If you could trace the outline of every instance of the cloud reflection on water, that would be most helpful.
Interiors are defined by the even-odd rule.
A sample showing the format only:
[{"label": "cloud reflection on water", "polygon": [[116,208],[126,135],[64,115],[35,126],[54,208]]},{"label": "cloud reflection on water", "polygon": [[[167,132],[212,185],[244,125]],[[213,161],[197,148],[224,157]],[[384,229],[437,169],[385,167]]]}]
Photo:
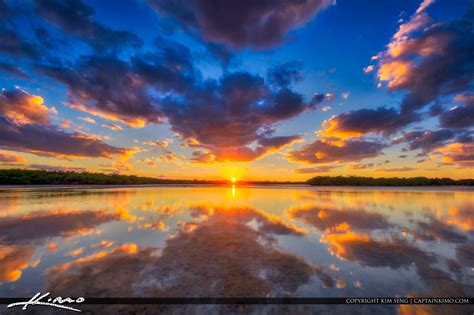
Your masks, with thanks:
[{"label": "cloud reflection on water", "polygon": [[[13,296],[31,282],[32,289],[47,290],[63,295],[112,296],[181,296],[185,297],[214,296],[357,296],[384,295],[395,292],[401,296],[473,295],[472,199],[469,192],[457,192],[343,191],[319,191],[311,189],[236,188],[235,198],[226,188],[174,188],[128,189],[91,192],[33,192],[41,198],[31,198],[28,192],[10,194],[16,202],[7,202],[0,223],[0,291]],[[380,287],[380,278],[397,279],[392,286]]]}]

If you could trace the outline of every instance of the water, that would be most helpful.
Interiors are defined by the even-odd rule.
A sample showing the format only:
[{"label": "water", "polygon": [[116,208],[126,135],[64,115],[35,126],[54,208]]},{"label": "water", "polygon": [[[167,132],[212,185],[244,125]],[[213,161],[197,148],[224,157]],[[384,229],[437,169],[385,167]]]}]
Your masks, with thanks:
[{"label": "water", "polygon": [[[414,188],[276,187],[206,187],[202,186],[174,187],[165,186],[138,188],[28,188],[0,190],[0,296],[30,296],[39,291],[65,296],[120,297],[129,296],[180,297],[317,297],[474,296],[474,191],[467,188]],[[366,306],[366,311],[392,313],[414,311],[410,307],[388,306]],[[323,305],[307,309],[332,310]],[[120,306],[120,311],[127,311],[132,306]],[[346,311],[355,310],[349,306],[339,306]]]}]

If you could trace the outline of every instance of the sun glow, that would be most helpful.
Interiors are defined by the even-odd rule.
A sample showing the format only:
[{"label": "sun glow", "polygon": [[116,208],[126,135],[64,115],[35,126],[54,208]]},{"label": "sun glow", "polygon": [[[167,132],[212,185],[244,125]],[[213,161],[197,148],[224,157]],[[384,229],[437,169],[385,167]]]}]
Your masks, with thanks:
[{"label": "sun glow", "polygon": [[234,185],[236,182],[236,178],[234,177],[233,178],[232,176],[231,181]]}]

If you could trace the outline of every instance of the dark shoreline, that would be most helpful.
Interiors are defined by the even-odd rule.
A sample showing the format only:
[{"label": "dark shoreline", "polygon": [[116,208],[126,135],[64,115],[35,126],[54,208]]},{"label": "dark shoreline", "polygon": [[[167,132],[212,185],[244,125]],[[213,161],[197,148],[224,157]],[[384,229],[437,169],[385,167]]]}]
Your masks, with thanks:
[{"label": "dark shoreline", "polygon": [[[144,177],[129,175],[94,173],[82,172],[84,173],[14,169],[5,169],[0,171],[0,187],[78,187],[82,186],[95,187],[143,187],[166,186],[183,186],[202,185],[225,186],[233,185],[230,180],[184,180]],[[474,186],[474,179],[463,179],[415,177],[405,178],[394,177],[388,178],[361,177],[355,176],[318,176],[305,181],[238,181],[238,186],[250,186],[254,185],[263,186],[290,186],[295,185],[300,186],[304,185],[313,186],[350,187],[435,187],[458,186]]]}]

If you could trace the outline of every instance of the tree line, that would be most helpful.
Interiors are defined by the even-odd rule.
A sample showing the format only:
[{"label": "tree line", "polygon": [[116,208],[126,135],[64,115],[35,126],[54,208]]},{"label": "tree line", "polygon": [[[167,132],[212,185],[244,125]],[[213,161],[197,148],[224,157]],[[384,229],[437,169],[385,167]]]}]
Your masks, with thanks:
[{"label": "tree line", "polygon": [[[227,184],[230,182],[223,180],[184,180],[168,179],[127,175],[96,173],[83,172],[32,170],[14,169],[0,170],[0,185],[132,185],[167,184]],[[381,178],[350,176],[316,176],[304,182],[278,181],[240,181],[239,184],[261,184],[265,185],[280,184],[306,184],[314,186],[430,186],[457,185],[474,186],[474,179],[464,179],[456,180],[449,178],[431,178],[423,177],[401,178],[396,177],[388,178]]]},{"label": "tree line", "polygon": [[0,170],[0,185],[133,185],[156,184],[190,184],[219,183],[214,181],[192,180],[177,180],[146,177],[142,177],[131,175],[105,174],[101,173],[51,171],[37,170],[11,169]]},{"label": "tree line", "polygon": [[474,179],[462,179],[456,180],[449,178],[432,178],[422,177],[400,178],[396,177],[386,178],[361,177],[357,176],[319,176],[309,179],[306,183],[313,186],[432,186],[455,185],[474,186]]}]

